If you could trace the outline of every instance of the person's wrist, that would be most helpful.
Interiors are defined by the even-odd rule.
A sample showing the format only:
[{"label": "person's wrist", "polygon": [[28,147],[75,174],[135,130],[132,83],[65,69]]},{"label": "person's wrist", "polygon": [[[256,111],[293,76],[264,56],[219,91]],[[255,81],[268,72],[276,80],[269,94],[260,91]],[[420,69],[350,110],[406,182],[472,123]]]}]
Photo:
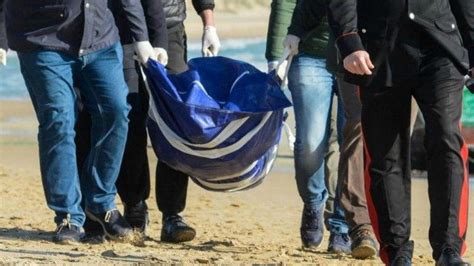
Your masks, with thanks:
[{"label": "person's wrist", "polygon": [[200,12],[201,19],[204,27],[209,26],[215,27],[214,18],[213,10],[211,9],[205,9]]}]

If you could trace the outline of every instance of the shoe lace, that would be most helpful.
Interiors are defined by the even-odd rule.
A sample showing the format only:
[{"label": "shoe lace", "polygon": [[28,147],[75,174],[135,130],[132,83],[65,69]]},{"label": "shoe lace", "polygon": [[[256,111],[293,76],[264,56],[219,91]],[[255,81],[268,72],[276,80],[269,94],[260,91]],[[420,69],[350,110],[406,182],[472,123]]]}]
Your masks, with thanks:
[{"label": "shoe lace", "polygon": [[107,223],[109,223],[111,219],[113,214],[116,210],[117,209],[114,209],[107,211],[105,215],[104,220]]},{"label": "shoe lace", "polygon": [[183,219],[180,215],[171,215],[167,217],[166,216],[165,221],[166,223],[171,224],[175,226],[187,226]]},{"label": "shoe lace", "polygon": [[362,229],[357,231],[355,235],[357,239],[358,238],[371,237],[372,234],[370,230],[365,228]]},{"label": "shoe lace", "polygon": [[69,215],[68,213],[66,217],[62,219],[62,221],[58,226],[57,230],[56,230],[59,234],[66,226],[69,229],[71,229],[70,217],[70,213]]},{"label": "shoe lace", "polygon": [[446,248],[445,250],[444,248],[444,253],[446,253],[452,256],[457,255],[457,252],[452,248]]},{"label": "shoe lace", "polygon": [[350,241],[350,236],[347,234],[342,234],[341,236],[344,241],[346,242]]}]

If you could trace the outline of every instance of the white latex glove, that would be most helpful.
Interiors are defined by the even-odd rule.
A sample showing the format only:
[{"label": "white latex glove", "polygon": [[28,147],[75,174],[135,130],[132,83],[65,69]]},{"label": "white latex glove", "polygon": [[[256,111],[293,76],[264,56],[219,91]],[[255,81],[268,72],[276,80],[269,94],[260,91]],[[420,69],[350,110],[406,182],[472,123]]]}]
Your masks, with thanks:
[{"label": "white latex glove", "polygon": [[[279,61],[272,61],[268,62],[268,73],[272,72],[274,70],[278,71],[275,73],[281,78],[279,79],[283,79],[284,77],[288,62],[288,60],[286,60],[278,67],[280,68],[276,69],[278,66]],[[287,82],[288,81],[285,81],[285,85]]]},{"label": "white latex glove", "polygon": [[168,56],[167,51],[163,48],[159,47],[155,47],[154,49],[157,59],[162,65],[166,66],[168,63]]},{"label": "white latex glove", "polygon": [[276,61],[270,61],[267,63],[268,71],[267,73],[269,73],[276,69],[276,68],[278,65],[279,61],[275,60]]},{"label": "white latex glove", "polygon": [[300,38],[294,35],[288,34],[285,38],[283,42],[284,49],[285,48],[290,50],[290,52],[289,56],[294,56],[298,54],[299,52],[298,47],[300,42]]},{"label": "white latex glove", "polygon": [[0,64],[6,66],[7,62],[7,51],[1,48],[0,49]]},{"label": "white latex glove", "polygon": [[219,37],[218,37],[216,28],[213,26],[205,26],[204,29],[202,37],[202,55],[205,57],[217,56],[221,45],[220,42]]},{"label": "white latex glove", "polygon": [[140,41],[134,43],[134,49],[138,60],[142,65],[146,66],[148,61],[148,59],[158,60],[157,55],[155,51],[149,41]]}]

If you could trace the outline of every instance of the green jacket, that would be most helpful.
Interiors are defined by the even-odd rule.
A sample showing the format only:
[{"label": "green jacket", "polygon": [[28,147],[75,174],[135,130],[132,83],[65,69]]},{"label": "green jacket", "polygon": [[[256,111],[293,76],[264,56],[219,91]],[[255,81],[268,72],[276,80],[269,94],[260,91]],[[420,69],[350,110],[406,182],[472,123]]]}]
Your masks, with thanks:
[{"label": "green jacket", "polygon": [[[266,55],[265,54],[267,61],[274,61],[279,60],[283,52],[283,41],[288,32],[288,28],[291,24],[292,16],[298,0],[272,0],[270,18],[267,36]],[[326,58],[329,35],[329,28],[327,20],[320,26],[315,29],[305,37],[301,41],[299,49],[300,51],[314,56]],[[292,25],[292,27],[298,27],[298,25]]]}]

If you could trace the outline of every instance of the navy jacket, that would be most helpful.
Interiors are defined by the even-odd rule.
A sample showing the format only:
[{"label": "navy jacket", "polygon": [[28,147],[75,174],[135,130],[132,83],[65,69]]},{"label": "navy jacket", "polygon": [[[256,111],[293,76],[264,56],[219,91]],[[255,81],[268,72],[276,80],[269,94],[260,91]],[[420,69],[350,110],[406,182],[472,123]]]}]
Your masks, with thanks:
[{"label": "navy jacket", "polygon": [[[387,0],[383,1],[377,0],[304,0],[300,7],[304,29],[308,31],[321,23],[322,16],[326,14],[326,10],[320,7],[326,3],[329,11],[328,17],[331,27],[336,37],[336,43],[343,58],[355,51],[365,49],[369,51],[372,61],[376,66],[375,70],[388,67],[386,65],[388,53],[394,47],[398,30],[402,19],[409,19],[420,27],[442,48],[449,54],[455,64],[466,73],[469,67],[474,67],[474,5],[471,0]],[[368,85],[376,75],[366,76],[353,75],[347,72],[345,78],[349,82],[361,85]]]},{"label": "navy jacket", "polygon": [[[6,0],[5,9],[7,34],[9,47],[14,50],[21,52],[27,52],[42,49],[61,51],[75,56],[88,54],[110,46],[119,41],[119,36],[112,13],[109,9],[107,0],[43,0],[39,1],[23,0]],[[119,2],[123,10],[135,41],[148,41],[148,34],[142,7],[137,0],[112,0]]]},{"label": "navy jacket", "polygon": [[[166,23],[166,19],[162,3],[160,0],[140,0],[141,4],[143,8],[150,41],[153,47],[159,47],[167,49],[168,39]],[[117,27],[119,31],[121,42],[124,45],[133,43],[133,33],[130,29],[127,19],[125,11],[121,6],[120,2],[116,0],[109,1],[109,5],[115,18]]]}]

